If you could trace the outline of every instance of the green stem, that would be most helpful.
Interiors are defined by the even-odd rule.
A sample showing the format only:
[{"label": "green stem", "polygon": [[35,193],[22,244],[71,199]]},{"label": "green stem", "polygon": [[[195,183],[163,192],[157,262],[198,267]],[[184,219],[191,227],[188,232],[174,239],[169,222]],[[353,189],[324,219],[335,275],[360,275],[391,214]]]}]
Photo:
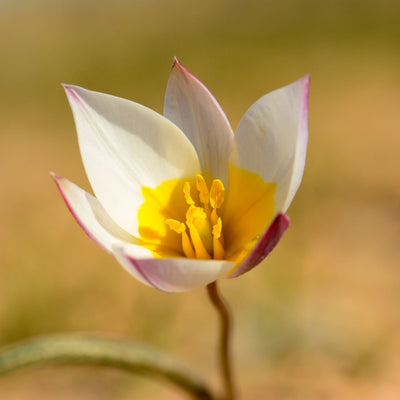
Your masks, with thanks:
[{"label": "green stem", "polygon": [[197,400],[215,400],[207,386],[196,376],[191,373],[184,367],[168,357],[149,347],[127,341],[79,334],[57,334],[27,340],[11,345],[0,350],[0,375],[4,375],[19,369],[31,366],[55,364],[74,364],[104,366],[116,368],[132,373],[146,375],[164,380],[178,387]]},{"label": "green stem", "polygon": [[207,286],[209,298],[219,314],[221,327],[220,342],[220,365],[224,388],[224,392],[225,394],[222,400],[236,400],[236,394],[232,372],[230,344],[231,336],[231,313],[228,305],[221,295],[217,285],[217,280]]}]

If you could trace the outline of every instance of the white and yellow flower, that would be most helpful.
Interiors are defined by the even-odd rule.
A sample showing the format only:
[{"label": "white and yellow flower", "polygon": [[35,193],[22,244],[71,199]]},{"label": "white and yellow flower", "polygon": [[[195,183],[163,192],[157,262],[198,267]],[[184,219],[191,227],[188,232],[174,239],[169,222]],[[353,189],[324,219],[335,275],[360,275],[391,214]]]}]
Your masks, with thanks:
[{"label": "white and yellow flower", "polygon": [[185,291],[204,286],[222,277],[233,278],[245,273],[261,262],[275,246],[289,225],[289,219],[285,214],[302,179],[308,138],[307,113],[309,77],[305,76],[294,83],[265,95],[250,107],[241,120],[235,134],[219,104],[204,85],[175,60],[169,79],[166,93],[163,116],[141,105],[127,100],[69,85],[64,85],[73,113],[77,129],[83,164],[96,197],[86,192],[65,178],[53,175],[68,207],[80,225],[91,238],[120,262],[123,267],[141,282],[167,292]]}]

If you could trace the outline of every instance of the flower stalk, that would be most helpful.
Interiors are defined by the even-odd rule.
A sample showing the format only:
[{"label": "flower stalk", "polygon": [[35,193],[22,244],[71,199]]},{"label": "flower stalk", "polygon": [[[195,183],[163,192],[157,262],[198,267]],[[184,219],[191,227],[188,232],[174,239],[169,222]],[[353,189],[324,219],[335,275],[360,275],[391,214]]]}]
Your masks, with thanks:
[{"label": "flower stalk", "polygon": [[29,339],[8,346],[0,350],[0,376],[4,375],[23,368],[34,366],[41,366],[59,364],[66,364],[102,366],[116,368],[135,374],[144,375],[172,384],[188,394],[194,400],[215,400],[214,396],[204,382],[185,367],[154,349],[144,345],[128,341],[80,334],[56,334]]},{"label": "flower stalk", "polygon": [[219,353],[221,373],[224,387],[224,395],[220,400],[237,400],[234,382],[232,368],[231,345],[232,322],[230,309],[227,303],[221,295],[216,280],[207,286],[208,295],[212,303],[219,315],[221,328],[220,333]]}]

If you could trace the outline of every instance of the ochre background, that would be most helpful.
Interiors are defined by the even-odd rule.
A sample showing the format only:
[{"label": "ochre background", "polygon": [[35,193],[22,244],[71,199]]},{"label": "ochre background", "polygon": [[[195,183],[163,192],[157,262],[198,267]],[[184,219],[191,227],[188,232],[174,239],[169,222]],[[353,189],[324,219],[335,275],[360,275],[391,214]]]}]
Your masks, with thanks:
[{"label": "ochre background", "polygon": [[[168,295],[146,287],[133,279],[114,260],[87,238],[68,212],[48,173],[51,169],[90,190],[80,158],[72,116],[60,83],[66,82],[131,99],[161,112],[166,84],[174,56],[206,84],[222,105],[234,128],[248,107],[264,94],[310,73],[310,142],[303,182],[289,212],[293,223],[280,244],[263,264],[241,278],[221,282],[221,288],[234,309],[236,373],[243,399],[306,400],[334,399],[393,400],[400,398],[400,73],[400,2],[393,0],[261,1],[257,0],[60,1],[1,1],[0,6],[0,345],[35,335],[65,331],[103,332],[148,342],[177,357],[218,385],[215,354],[217,321],[204,290]],[[25,371],[0,379],[1,400],[128,399],[175,399],[184,397],[159,383],[113,371],[76,367],[57,367]]]}]

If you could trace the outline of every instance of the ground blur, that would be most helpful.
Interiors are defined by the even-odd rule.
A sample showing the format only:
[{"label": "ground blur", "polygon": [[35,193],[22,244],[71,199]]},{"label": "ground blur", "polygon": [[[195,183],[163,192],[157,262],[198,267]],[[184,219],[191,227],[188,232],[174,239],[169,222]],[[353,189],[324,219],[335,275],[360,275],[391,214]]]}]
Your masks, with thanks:
[{"label": "ground blur", "polygon": [[[289,211],[293,223],[274,253],[259,267],[238,279],[221,282],[221,288],[234,309],[236,374],[243,399],[288,400],[338,399],[397,400],[400,394],[400,157],[400,3],[396,1],[350,0],[262,2],[256,0],[156,1],[1,1],[0,6],[0,340],[1,346],[30,336],[65,331],[99,332],[148,342],[177,357],[218,386],[215,354],[217,321],[203,290],[171,295],[147,288],[127,275],[115,261],[86,237],[69,213],[48,174],[51,169],[90,190],[81,162],[72,117],[60,83],[66,82],[132,99],[161,112],[166,83],[174,55],[206,84],[222,105],[234,128],[247,108],[259,97],[310,72],[310,143],[303,183]],[[166,399],[185,398],[164,385],[115,371],[76,367],[57,367],[23,371],[0,379],[1,400],[40,399]]]}]

